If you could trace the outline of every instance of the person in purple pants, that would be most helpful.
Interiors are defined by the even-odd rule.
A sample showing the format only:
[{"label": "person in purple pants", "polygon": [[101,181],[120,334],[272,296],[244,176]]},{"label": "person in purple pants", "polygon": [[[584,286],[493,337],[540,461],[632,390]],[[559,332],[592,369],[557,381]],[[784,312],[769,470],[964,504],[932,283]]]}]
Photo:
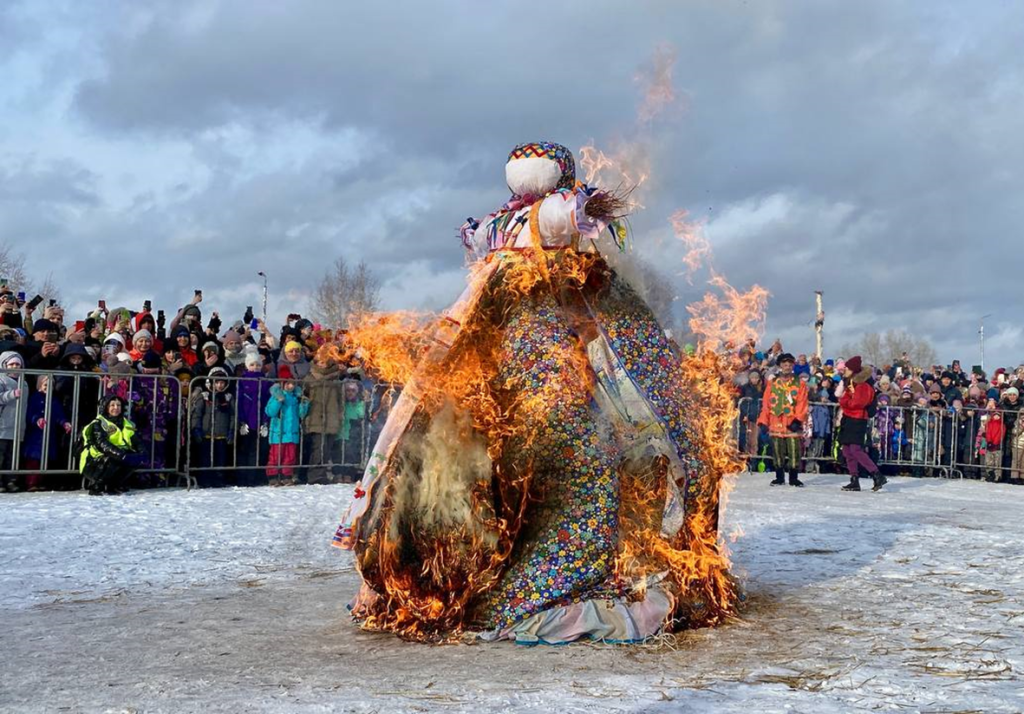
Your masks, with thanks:
[{"label": "person in purple pants", "polygon": [[875,390],[870,382],[871,368],[862,366],[862,357],[856,356],[847,360],[844,371],[845,390],[839,402],[842,415],[838,439],[852,480],[842,490],[859,491],[859,471],[862,467],[874,480],[873,492],[880,490],[887,480],[880,472],[879,468],[871,459],[865,448],[868,434],[868,426],[872,417],[871,408],[875,400]]}]

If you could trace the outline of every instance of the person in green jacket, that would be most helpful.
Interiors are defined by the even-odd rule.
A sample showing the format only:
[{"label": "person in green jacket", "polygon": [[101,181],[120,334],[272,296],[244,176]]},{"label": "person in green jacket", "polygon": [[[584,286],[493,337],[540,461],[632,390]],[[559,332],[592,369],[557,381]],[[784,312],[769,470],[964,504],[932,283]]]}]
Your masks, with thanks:
[{"label": "person in green jacket", "polygon": [[90,495],[121,493],[127,490],[124,485],[129,477],[142,463],[142,456],[139,452],[139,441],[134,424],[124,414],[126,402],[117,394],[108,394],[102,399],[97,417],[82,430],[83,447],[79,463],[79,469]]}]

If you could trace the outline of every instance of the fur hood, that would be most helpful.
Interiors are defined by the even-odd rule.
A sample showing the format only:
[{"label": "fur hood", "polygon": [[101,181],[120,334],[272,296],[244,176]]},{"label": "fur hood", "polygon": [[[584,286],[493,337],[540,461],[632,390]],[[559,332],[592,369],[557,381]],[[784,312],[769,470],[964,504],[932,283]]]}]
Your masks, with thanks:
[{"label": "fur hood", "polygon": [[868,382],[872,375],[872,371],[870,367],[864,367],[852,377],[852,382],[855,384],[859,384]]}]

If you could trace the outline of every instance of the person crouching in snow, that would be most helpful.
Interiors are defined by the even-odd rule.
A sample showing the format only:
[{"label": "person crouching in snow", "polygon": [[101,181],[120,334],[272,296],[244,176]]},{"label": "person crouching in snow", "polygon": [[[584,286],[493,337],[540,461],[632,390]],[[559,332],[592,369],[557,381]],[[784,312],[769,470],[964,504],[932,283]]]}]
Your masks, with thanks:
[{"label": "person crouching in snow", "polygon": [[117,394],[109,394],[102,399],[97,417],[84,428],[82,436],[84,442],[79,464],[79,471],[83,475],[90,495],[121,493],[126,490],[125,483],[142,461],[134,425],[124,414],[126,402]]},{"label": "person crouching in snow", "polygon": [[[55,397],[51,397],[49,420],[49,433],[46,435],[46,405],[50,382],[50,376],[40,374],[37,378],[37,391],[30,396],[27,409],[26,434],[24,453],[26,469],[35,472],[28,475],[26,481],[27,491],[39,491],[44,489],[44,474],[37,471],[41,467],[44,450],[46,451],[49,468],[57,468],[56,463],[61,431],[69,435],[73,427],[66,417],[60,401]],[[49,438],[44,446],[44,436]]]},{"label": "person crouching in snow", "polygon": [[298,446],[301,440],[301,422],[309,412],[309,401],[303,396],[301,388],[295,383],[290,366],[283,364],[278,367],[278,378],[282,381],[271,388],[271,396],[264,413],[270,418],[269,436],[270,448],[267,473],[271,485],[284,485],[294,483],[294,467],[298,460]]},{"label": "person crouching in snow", "polygon": [[777,361],[780,372],[769,380],[763,398],[758,424],[767,427],[772,444],[775,478],[769,485],[785,485],[785,471],[788,471],[789,485],[799,487],[804,485],[798,477],[802,457],[801,448],[804,424],[808,417],[808,385],[794,374],[794,357],[788,353],[782,353]]},{"label": "person crouching in snow", "polygon": [[236,408],[232,394],[228,392],[228,375],[225,368],[217,366],[210,370],[204,389],[191,395],[190,415],[194,442],[198,444],[201,469],[197,477],[198,487],[222,487],[226,484],[221,469],[229,464],[229,449],[233,446],[236,432]]}]

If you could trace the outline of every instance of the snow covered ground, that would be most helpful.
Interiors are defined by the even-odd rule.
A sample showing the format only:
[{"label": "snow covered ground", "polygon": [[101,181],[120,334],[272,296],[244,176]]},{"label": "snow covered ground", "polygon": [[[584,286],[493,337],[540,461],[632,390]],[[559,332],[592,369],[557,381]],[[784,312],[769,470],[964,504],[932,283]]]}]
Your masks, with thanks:
[{"label": "snow covered ground", "polygon": [[428,647],[360,631],[350,623],[342,606],[358,583],[349,556],[328,547],[336,520],[350,497],[351,487],[141,492],[113,498],[91,498],[76,492],[0,495],[0,712],[422,712],[589,711],[840,712],[854,711],[1021,712],[1024,704],[1024,488],[975,482],[897,479],[881,493],[841,493],[839,476],[807,476],[807,489],[769,488],[765,475],[743,475],[727,506],[723,531],[744,533],[731,547],[747,598],[738,621],[718,629],[692,632],[645,646],[518,647],[508,643]]}]

